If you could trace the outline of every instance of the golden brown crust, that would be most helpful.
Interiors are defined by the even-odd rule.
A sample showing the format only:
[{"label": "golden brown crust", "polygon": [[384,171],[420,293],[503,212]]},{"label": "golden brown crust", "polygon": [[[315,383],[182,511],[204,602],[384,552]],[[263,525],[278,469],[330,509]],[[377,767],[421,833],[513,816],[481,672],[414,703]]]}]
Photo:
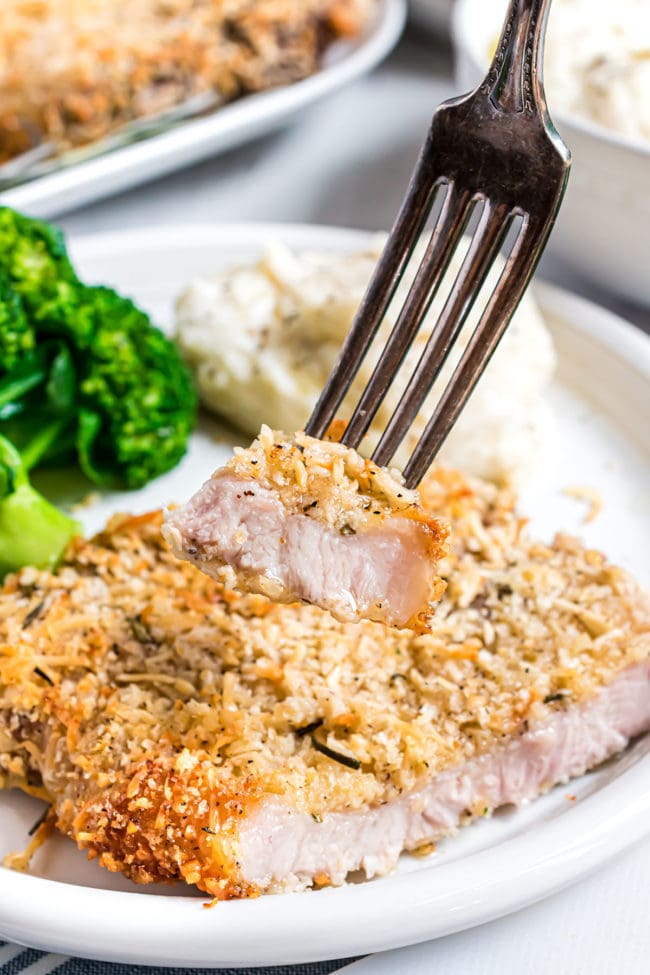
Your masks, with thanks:
[{"label": "golden brown crust", "polygon": [[400,472],[380,467],[342,443],[314,438],[300,432],[290,436],[263,425],[259,437],[247,448],[235,448],[234,456],[222,469],[232,471],[240,478],[254,481],[277,494],[287,512],[299,514],[321,522],[338,531],[352,530],[356,532],[380,526],[386,519],[398,516],[415,520],[429,528],[432,542],[439,557],[444,554],[449,533],[447,525],[441,525],[431,512],[422,508],[417,491],[406,489]]},{"label": "golden brown crust", "polygon": [[259,890],[242,877],[237,856],[237,827],[240,817],[247,815],[255,800],[255,788],[250,780],[226,784],[210,762],[194,762],[191,755],[181,754],[175,762],[163,762],[158,758],[145,759],[129,769],[110,789],[84,801],[79,812],[68,802],[59,812],[58,827],[73,837],[80,848],[88,850],[91,859],[97,857],[101,865],[114,872],[121,872],[136,883],[167,882],[181,879],[220,900],[257,896]]},{"label": "golden brown crust", "polygon": [[316,71],[324,45],[334,38],[357,33],[367,21],[373,0],[164,0],[40,0],[3,0],[0,39],[0,163],[24,151],[39,140],[52,142],[61,150],[95,141],[131,121],[164,110],[210,89],[224,100],[298,80]]}]

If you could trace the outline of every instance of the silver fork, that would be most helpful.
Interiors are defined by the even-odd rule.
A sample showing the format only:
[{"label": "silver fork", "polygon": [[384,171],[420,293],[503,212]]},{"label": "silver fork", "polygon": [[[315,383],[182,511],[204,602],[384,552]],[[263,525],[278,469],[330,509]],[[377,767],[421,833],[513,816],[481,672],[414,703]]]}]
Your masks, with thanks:
[{"label": "silver fork", "polygon": [[462,264],[417,365],[371,459],[382,466],[389,464],[438,376],[497,257],[508,241],[506,262],[477,325],[403,472],[408,487],[415,487],[423,477],[456,420],[505,331],[540,258],[559,209],[570,169],[570,153],[549,119],[542,79],[543,42],[550,0],[511,0],[497,50],[485,80],[471,94],[446,102],[437,109],[396,222],[340,354],[305,430],[316,438],[325,435],[375,337],[434,205],[440,208],[424,256],[388,340],[340,440],[357,448],[367,431],[415,337],[474,212],[478,210],[478,222]]}]

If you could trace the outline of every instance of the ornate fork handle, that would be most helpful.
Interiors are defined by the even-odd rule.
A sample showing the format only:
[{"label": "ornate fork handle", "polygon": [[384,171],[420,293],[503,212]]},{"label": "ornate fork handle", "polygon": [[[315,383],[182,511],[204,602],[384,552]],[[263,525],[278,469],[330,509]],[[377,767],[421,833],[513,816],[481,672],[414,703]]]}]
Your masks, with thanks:
[{"label": "ornate fork handle", "polygon": [[546,113],[546,103],[541,81],[544,35],[551,0],[512,0],[490,68],[481,89],[484,94],[490,97],[494,104],[505,111],[520,112],[533,115],[536,110]]}]

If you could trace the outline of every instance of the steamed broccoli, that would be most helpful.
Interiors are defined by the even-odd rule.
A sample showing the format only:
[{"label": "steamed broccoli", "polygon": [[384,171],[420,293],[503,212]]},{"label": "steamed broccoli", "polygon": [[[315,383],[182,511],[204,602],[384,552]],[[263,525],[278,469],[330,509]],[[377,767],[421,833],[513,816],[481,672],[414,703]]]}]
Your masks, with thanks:
[{"label": "steamed broccoli", "polygon": [[0,577],[25,565],[33,565],[40,568],[51,568],[57,563],[70,539],[81,531],[79,524],[52,505],[31,486],[19,453],[8,440],[0,436]]},{"label": "steamed broccoli", "polygon": [[0,272],[0,374],[10,371],[17,366],[23,357],[35,348],[35,332],[29,323],[20,298],[10,285],[5,275]]},{"label": "steamed broccoli", "polygon": [[55,460],[75,457],[86,475],[100,485],[138,488],[176,465],[185,452],[195,416],[196,400],[190,376],[175,347],[130,300],[105,287],[90,287],[79,281],[68,257],[62,235],[55,227],[0,207],[0,431],[16,445],[27,469]]}]

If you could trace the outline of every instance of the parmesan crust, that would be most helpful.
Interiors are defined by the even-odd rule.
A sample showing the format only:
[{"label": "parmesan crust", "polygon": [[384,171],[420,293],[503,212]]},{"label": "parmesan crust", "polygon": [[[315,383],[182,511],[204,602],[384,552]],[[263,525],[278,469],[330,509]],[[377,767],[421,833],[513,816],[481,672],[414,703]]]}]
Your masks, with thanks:
[{"label": "parmesan crust", "polygon": [[239,873],[237,824],[269,796],[280,797],[313,816],[387,802],[471,758],[487,754],[548,720],[557,710],[594,697],[626,668],[650,657],[650,602],[632,578],[596,552],[561,534],[549,545],[529,541],[508,493],[441,469],[420,489],[423,504],[451,521],[456,545],[442,566],[449,583],[428,635],[391,631],[376,623],[342,624],[313,606],[272,604],[262,597],[237,595],[171,554],[160,537],[161,515],[115,518],[95,540],[74,542],[58,574],[25,569],[7,581],[0,596],[0,772],[4,784],[44,789],[54,805],[58,827],[103,864],[140,882],[182,879],[219,898],[255,895]]},{"label": "parmesan crust", "polygon": [[[422,510],[417,491],[406,489],[400,471],[381,468],[352,449],[335,440],[320,440],[299,432],[291,437],[263,425],[259,436],[247,449],[236,447],[232,458],[224,467],[244,479],[254,480],[277,493],[287,511],[306,515],[340,531],[363,531],[377,526],[390,517],[398,514],[430,525],[431,534],[443,540],[447,533],[431,514]],[[331,432],[343,433],[343,429]]]}]

